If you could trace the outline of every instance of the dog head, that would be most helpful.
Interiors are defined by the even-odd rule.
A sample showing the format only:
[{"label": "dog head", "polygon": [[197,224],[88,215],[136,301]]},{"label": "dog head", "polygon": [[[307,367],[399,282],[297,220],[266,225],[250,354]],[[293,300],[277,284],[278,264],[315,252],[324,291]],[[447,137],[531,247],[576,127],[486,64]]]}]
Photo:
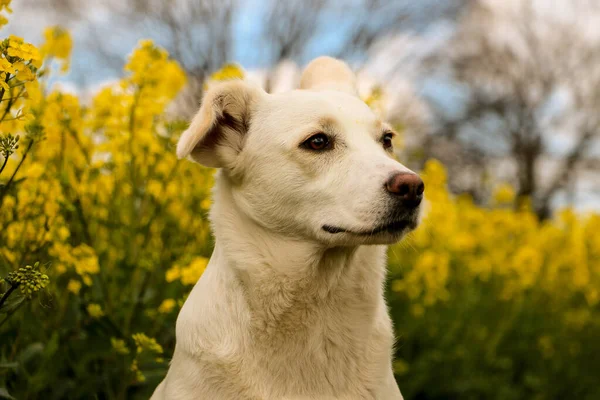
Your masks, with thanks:
[{"label": "dog head", "polygon": [[395,134],[388,125],[379,120],[367,105],[357,96],[354,75],[346,63],[327,57],[320,57],[310,63],[302,74],[300,90],[279,94],[268,94],[261,89],[243,81],[232,81],[219,84],[206,93],[199,111],[177,145],[177,156],[188,157],[201,164],[222,169],[222,177],[230,187],[235,206],[248,217],[269,230],[282,234],[332,245],[383,244],[395,242],[417,225],[424,186],[419,177],[394,159],[392,151],[392,138]]}]

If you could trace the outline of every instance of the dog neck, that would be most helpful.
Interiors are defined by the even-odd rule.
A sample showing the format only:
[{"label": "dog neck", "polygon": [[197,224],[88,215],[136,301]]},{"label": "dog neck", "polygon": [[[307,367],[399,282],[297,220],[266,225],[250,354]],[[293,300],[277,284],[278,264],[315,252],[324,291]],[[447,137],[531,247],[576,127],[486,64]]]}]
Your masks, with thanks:
[{"label": "dog neck", "polygon": [[235,204],[229,186],[220,181],[224,177],[218,177],[213,194],[214,203],[211,213],[212,226],[216,237],[215,254],[222,262],[217,268],[229,268],[233,273],[227,275],[238,280],[252,313],[257,316],[256,321],[266,326],[281,325],[286,320],[291,323],[292,310],[307,310],[317,307],[341,308],[337,312],[346,313],[353,302],[361,302],[360,314],[366,316],[370,309],[374,314],[377,303],[383,300],[383,282],[385,278],[385,246],[348,246],[330,247],[314,241],[285,237],[262,226],[244,214]]}]

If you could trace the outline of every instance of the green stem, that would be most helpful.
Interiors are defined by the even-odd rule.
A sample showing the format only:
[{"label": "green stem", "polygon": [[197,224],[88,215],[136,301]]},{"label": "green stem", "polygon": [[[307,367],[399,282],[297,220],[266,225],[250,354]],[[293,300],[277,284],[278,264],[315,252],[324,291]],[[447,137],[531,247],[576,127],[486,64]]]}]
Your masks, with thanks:
[{"label": "green stem", "polygon": [[20,115],[12,118],[6,119],[2,119],[0,118],[1,121],[8,121],[21,120],[23,117],[23,115]]},{"label": "green stem", "polygon": [[14,103],[14,101],[26,96],[22,93],[25,92],[25,86],[23,86],[19,91],[16,96],[10,97],[8,99],[4,99],[0,100],[0,103],[7,101]]},{"label": "green stem", "polygon": [[66,142],[65,134],[65,130],[61,129],[60,149],[59,156],[58,165],[59,163],[58,170],[62,170],[64,166],[64,157]]},{"label": "green stem", "polygon": [[11,283],[10,282],[10,287],[3,295],[1,299],[0,297],[0,309],[5,302],[13,291],[20,285],[18,284],[14,285]]},{"label": "green stem", "polygon": [[18,171],[22,165],[26,158],[34,143],[35,142],[31,139],[28,145],[28,146],[23,154],[23,156],[6,185],[3,188],[1,193],[0,194],[0,205],[1,207],[5,194],[6,194]]},{"label": "green stem", "polygon": [[135,162],[133,148],[135,129],[135,117],[136,111],[143,87],[140,86],[139,90],[134,94],[134,99],[131,108],[129,118],[129,134],[130,134],[128,143],[129,149],[128,149],[131,156],[131,166],[132,184],[134,183],[133,178]]},{"label": "green stem", "polygon": [[11,88],[24,86],[26,82],[20,82],[16,84],[9,87]]},{"label": "green stem", "polygon": [[8,156],[6,156],[3,163],[2,167],[0,167],[0,174],[1,174],[7,164],[8,160]]},{"label": "green stem", "polygon": [[[25,92],[25,87],[21,88],[18,94],[7,99],[4,99],[0,100],[0,102],[4,101],[8,101],[8,103],[3,113],[2,117],[0,117],[0,121],[4,121],[4,119],[8,114],[10,111],[16,100],[20,98],[23,93]],[[12,118],[15,119],[17,118]]]},{"label": "green stem", "polygon": [[88,167],[91,162],[91,157],[83,146],[76,132],[70,125],[67,129],[70,134],[74,140],[76,144],[77,145],[84,156],[88,165]]},{"label": "green stem", "polygon": [[5,99],[0,100],[0,102],[4,102],[8,101],[11,102],[20,98],[25,97],[22,94],[24,90],[21,90],[20,93],[13,97]]},{"label": "green stem", "polygon": [[[8,100],[8,103],[1,117],[0,118],[0,122],[5,120],[5,118],[9,113],[14,103],[14,98],[12,97],[6,100]],[[13,119],[15,119],[14,117]]]}]

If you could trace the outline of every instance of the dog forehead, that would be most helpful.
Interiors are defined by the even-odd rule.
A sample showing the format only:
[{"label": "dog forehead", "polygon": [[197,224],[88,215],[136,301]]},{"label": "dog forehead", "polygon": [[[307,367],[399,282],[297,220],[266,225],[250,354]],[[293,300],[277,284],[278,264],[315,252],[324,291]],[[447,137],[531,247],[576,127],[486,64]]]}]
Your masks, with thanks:
[{"label": "dog forehead", "polygon": [[304,126],[312,124],[325,118],[333,118],[336,123],[348,126],[357,125],[374,126],[378,120],[376,116],[368,106],[357,97],[339,91],[318,91],[296,90],[290,92],[271,95],[264,107],[262,120],[266,122],[270,121],[280,126]]}]

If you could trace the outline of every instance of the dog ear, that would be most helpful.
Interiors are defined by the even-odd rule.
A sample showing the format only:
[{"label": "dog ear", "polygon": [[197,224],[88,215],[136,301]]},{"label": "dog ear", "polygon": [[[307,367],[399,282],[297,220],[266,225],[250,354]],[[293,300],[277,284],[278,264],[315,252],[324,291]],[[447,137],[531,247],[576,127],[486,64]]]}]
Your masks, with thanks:
[{"label": "dog ear", "polygon": [[356,77],[348,65],[344,62],[340,60],[326,56],[322,56],[315,59],[306,66],[302,74],[300,81],[300,89],[317,90],[335,90],[345,92],[353,95],[357,95],[356,82]]},{"label": "dog ear", "polygon": [[181,136],[177,145],[177,154],[178,158],[190,157],[193,161],[209,167],[221,168],[233,165],[237,155],[241,151],[245,135],[248,131],[253,108],[262,95],[267,94],[261,89],[240,80],[218,83],[207,91],[202,101],[200,109],[191,122],[190,126]]}]

